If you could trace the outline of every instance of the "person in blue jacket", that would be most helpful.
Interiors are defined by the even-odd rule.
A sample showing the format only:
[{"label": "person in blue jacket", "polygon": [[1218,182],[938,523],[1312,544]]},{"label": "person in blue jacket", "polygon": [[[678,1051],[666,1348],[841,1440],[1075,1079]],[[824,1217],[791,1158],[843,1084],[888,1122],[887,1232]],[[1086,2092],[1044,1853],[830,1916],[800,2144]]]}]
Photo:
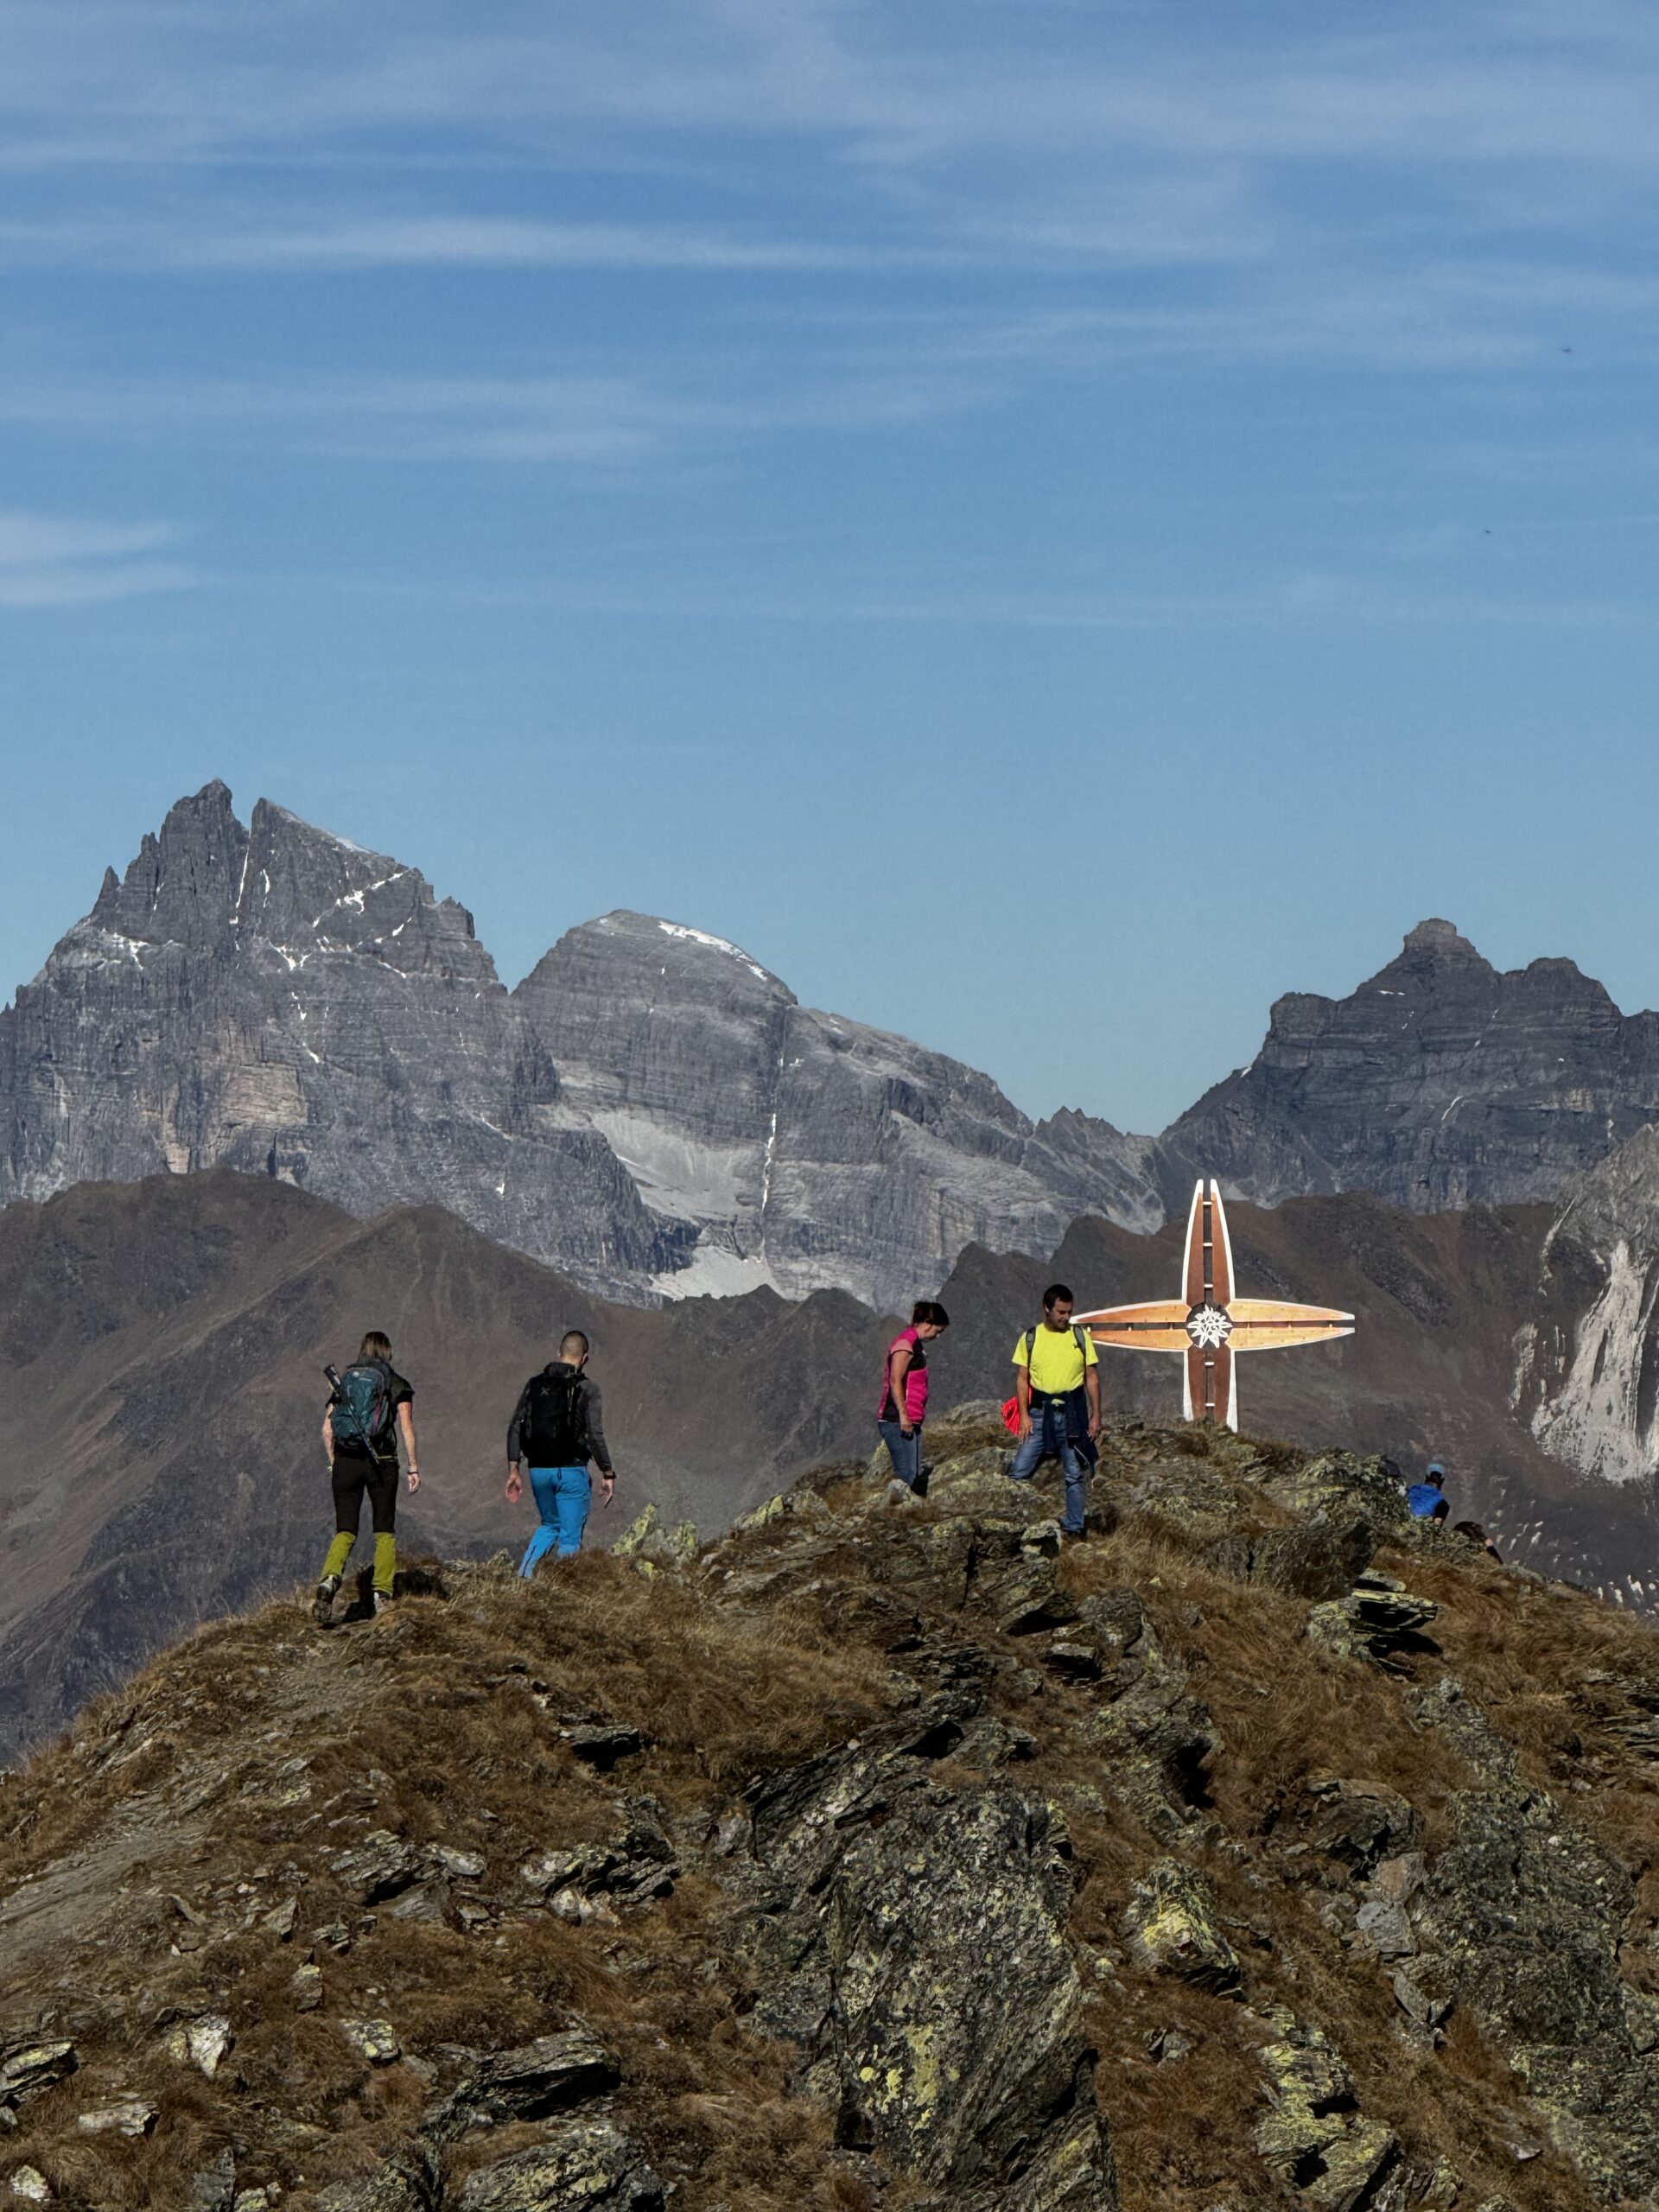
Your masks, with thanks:
[{"label": "person in blue jacket", "polygon": [[1442,1493],[1446,1470],[1441,1463],[1435,1459],[1427,1465],[1422,1482],[1408,1485],[1406,1495],[1408,1509],[1413,1517],[1443,1522],[1449,1513],[1449,1503]]}]

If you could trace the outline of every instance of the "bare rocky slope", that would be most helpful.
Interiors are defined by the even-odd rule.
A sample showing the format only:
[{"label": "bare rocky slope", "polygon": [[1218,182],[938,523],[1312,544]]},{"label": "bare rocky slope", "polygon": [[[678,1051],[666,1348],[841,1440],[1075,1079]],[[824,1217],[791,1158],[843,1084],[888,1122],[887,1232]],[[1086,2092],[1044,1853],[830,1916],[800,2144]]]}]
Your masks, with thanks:
[{"label": "bare rocky slope", "polygon": [[211,1627],[161,1659],[0,1789],[0,2161],[15,2202],[215,2212],[1580,2212],[1659,2202],[1658,1643],[1617,1609],[1405,1523],[1398,1491],[1374,1460],[1129,1422],[1109,1433],[1089,1543],[1061,1551],[1052,1495],[1007,1484],[996,1431],[967,1413],[941,1427],[931,1498],[896,1502],[858,1466],[823,1468],[704,1549],[658,1533],[523,1586],[503,1561],[412,1569],[391,1616],[321,1632],[296,1599]]}]

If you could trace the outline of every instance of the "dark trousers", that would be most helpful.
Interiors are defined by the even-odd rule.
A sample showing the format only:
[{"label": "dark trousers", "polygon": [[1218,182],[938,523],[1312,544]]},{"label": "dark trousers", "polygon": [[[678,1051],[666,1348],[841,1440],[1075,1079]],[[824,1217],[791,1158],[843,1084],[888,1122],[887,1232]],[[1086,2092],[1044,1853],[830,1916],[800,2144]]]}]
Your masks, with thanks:
[{"label": "dark trousers", "polygon": [[371,1506],[372,1530],[378,1535],[394,1532],[399,1471],[396,1459],[385,1462],[365,1455],[353,1455],[336,1449],[331,1478],[338,1533],[355,1536],[359,1529],[362,1504],[365,1491]]}]

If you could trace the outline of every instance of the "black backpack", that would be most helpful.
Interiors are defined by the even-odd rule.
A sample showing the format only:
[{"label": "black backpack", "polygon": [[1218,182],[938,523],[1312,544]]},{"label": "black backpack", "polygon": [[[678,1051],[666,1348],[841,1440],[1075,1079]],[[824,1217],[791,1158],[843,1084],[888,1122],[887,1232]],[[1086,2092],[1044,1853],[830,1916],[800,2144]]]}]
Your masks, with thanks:
[{"label": "black backpack", "polygon": [[520,1446],[527,1463],[537,1467],[583,1466],[591,1455],[583,1400],[583,1378],[580,1371],[564,1375],[539,1374],[527,1385],[525,1413],[520,1425]]}]

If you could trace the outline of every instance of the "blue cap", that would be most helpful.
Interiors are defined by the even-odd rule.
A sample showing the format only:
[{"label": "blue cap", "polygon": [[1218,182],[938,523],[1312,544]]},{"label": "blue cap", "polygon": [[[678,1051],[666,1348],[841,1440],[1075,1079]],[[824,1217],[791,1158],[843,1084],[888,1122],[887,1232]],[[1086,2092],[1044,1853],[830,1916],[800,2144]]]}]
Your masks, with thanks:
[{"label": "blue cap", "polygon": [[1425,1472],[1427,1477],[1440,1476],[1443,1478],[1446,1471],[1443,1464],[1437,1460],[1432,1460],[1428,1464]]}]

